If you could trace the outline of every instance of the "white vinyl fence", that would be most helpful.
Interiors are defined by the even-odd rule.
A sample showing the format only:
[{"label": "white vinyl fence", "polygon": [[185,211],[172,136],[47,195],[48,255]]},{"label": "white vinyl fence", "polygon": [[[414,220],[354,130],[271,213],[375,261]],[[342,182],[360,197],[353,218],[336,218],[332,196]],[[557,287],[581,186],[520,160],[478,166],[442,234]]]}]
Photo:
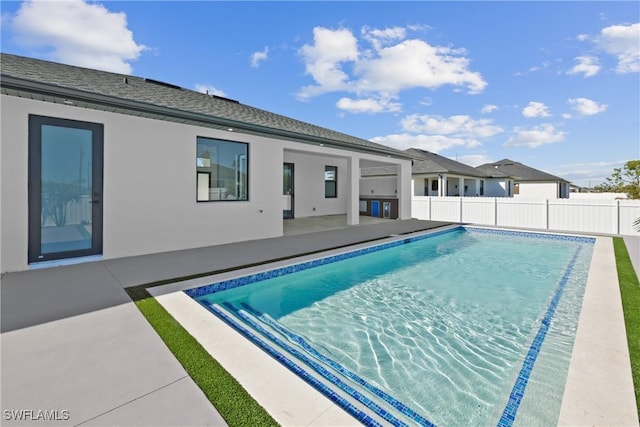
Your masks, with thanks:
[{"label": "white vinyl fence", "polygon": [[633,227],[633,222],[640,217],[640,200],[585,200],[559,199],[529,200],[517,198],[465,197],[435,197],[413,196],[412,201],[412,216],[417,219],[512,227],[547,230],[616,235],[640,235]]}]

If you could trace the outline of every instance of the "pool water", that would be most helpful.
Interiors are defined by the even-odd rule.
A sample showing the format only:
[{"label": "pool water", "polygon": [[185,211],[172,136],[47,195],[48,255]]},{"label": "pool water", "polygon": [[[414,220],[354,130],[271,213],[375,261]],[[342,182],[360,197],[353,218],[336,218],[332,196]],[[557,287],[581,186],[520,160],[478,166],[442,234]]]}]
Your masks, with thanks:
[{"label": "pool water", "polygon": [[[197,297],[205,307],[224,304],[264,315],[303,339],[310,347],[399,401],[435,425],[557,425],[558,416],[592,251],[592,243],[585,239],[567,239],[550,236],[459,227],[453,231],[292,273]],[[534,351],[535,370],[524,362]]]}]

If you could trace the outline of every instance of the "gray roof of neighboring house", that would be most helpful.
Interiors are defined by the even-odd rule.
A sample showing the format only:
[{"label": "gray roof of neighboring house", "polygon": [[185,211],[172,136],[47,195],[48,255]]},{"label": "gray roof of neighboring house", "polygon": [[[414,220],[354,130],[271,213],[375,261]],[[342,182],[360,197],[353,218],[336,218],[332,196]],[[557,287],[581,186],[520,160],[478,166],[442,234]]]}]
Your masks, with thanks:
[{"label": "gray roof of neighboring house", "polygon": [[3,94],[125,114],[227,130],[315,144],[321,143],[349,150],[371,152],[402,158],[409,158],[402,151],[359,138],[249,106],[224,98],[201,93],[151,79],[73,66],[9,54],[0,53],[1,86]]},{"label": "gray roof of neighboring house", "polygon": [[414,174],[423,174],[444,173],[482,178],[488,177],[485,173],[465,164],[439,155],[425,150],[412,148],[404,151],[409,154],[414,158],[413,171]]},{"label": "gray roof of neighboring house", "polygon": [[[405,150],[405,153],[411,156],[413,160],[412,174],[437,174],[442,173],[483,178],[489,177],[483,172],[470,166],[425,150],[412,148]],[[383,166],[381,167],[371,167],[362,170],[362,176],[374,176],[395,175],[397,171],[396,167],[390,166]]]},{"label": "gray roof of neighboring house", "polygon": [[567,180],[525,165],[521,163],[508,159],[504,159],[496,162],[484,164],[476,168],[492,177],[510,177],[519,181],[559,181],[568,182]]}]

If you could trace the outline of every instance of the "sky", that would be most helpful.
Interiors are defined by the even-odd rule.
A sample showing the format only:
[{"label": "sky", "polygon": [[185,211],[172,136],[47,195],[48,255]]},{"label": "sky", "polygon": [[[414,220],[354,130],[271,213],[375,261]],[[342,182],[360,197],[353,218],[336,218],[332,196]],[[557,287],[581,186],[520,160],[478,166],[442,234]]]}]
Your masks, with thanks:
[{"label": "sky", "polygon": [[538,2],[502,1],[373,1],[268,2],[174,1],[1,1],[1,48],[3,52],[160,80],[189,89],[222,96],[256,107],[402,150],[410,148],[424,149],[473,166],[508,158],[566,179],[580,186],[595,186],[628,161],[640,158],[640,1]]}]

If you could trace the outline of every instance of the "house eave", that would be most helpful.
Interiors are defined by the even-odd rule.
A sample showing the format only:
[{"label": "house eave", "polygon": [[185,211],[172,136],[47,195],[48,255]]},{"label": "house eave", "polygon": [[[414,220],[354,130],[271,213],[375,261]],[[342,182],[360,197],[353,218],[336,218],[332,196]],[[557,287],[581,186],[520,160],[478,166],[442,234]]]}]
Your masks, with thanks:
[{"label": "house eave", "polygon": [[2,94],[65,105],[98,110],[154,119],[201,126],[228,131],[232,129],[232,133],[241,133],[287,140],[306,144],[317,145],[364,153],[380,155],[387,157],[411,161],[412,157],[393,149],[360,146],[349,143],[281,129],[264,126],[163,106],[70,88],[52,85],[35,81],[2,75],[0,79],[0,86]]}]

